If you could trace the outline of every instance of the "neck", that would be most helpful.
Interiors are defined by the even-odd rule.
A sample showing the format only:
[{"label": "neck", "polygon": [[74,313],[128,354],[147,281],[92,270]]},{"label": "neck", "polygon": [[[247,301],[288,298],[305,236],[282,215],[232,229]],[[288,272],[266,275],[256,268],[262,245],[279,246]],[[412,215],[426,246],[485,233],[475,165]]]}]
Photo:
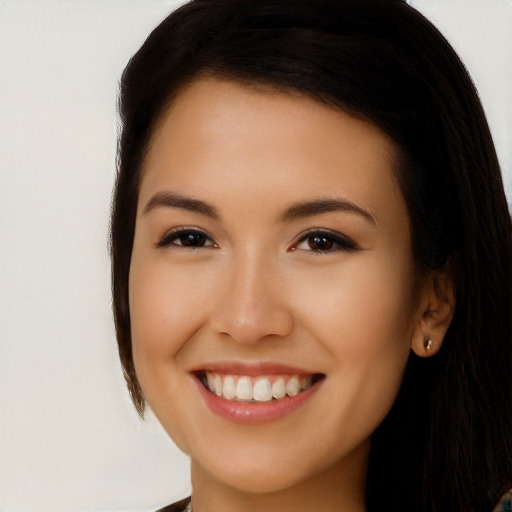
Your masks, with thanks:
[{"label": "neck", "polygon": [[191,469],[193,494],[192,503],[192,512],[237,512],[241,510],[248,512],[362,512],[366,511],[364,494],[369,446],[363,445],[334,466],[328,468],[300,481],[281,489],[259,492],[239,488],[221,481],[192,459]]}]

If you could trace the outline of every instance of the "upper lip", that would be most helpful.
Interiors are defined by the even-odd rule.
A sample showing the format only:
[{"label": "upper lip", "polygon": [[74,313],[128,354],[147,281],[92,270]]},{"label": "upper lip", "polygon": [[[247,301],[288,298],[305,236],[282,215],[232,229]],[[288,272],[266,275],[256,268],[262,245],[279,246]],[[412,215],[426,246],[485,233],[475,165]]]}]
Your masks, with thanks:
[{"label": "upper lip", "polygon": [[204,365],[198,366],[192,369],[190,373],[205,372],[213,372],[222,374],[226,374],[250,376],[285,374],[304,376],[311,375],[319,372],[312,371],[282,363],[269,361],[255,361],[251,362],[243,361],[222,361],[220,362],[205,363]]}]

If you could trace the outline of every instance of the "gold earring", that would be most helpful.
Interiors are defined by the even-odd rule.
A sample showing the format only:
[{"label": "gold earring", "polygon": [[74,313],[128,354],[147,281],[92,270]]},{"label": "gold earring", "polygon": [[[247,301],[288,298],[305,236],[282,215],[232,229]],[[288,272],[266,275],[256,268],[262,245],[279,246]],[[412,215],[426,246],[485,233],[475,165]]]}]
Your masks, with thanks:
[{"label": "gold earring", "polygon": [[424,347],[427,352],[429,352],[431,351],[433,347],[433,343],[432,339],[428,336],[426,336],[424,340]]}]

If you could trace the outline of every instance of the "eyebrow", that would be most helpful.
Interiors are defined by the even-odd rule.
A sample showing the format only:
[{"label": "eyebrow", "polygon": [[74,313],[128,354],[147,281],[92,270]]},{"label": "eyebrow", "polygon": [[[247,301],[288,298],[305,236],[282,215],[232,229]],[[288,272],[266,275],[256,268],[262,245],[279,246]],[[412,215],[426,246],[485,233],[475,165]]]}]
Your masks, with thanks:
[{"label": "eyebrow", "polygon": [[362,217],[371,223],[375,225],[376,223],[375,219],[370,212],[354,203],[343,198],[323,198],[309,201],[296,203],[286,210],[281,217],[281,222],[288,222],[310,216],[327,213],[336,212],[347,212],[356,214]]},{"label": "eyebrow", "polygon": [[199,213],[216,220],[220,218],[219,214],[216,208],[203,201],[180,195],[180,194],[168,192],[159,192],[152,197],[144,207],[143,214],[145,214],[159,207],[177,208]]},{"label": "eyebrow", "polygon": [[[373,224],[376,224],[374,217],[365,209],[348,200],[341,198],[321,198],[308,201],[293,203],[280,217],[281,222],[289,222],[310,216],[334,212],[347,212],[359,215]],[[156,208],[162,207],[182,209],[202,214],[215,220],[219,220],[220,216],[217,209],[206,202],[171,192],[159,192],[152,197],[144,207],[143,214],[145,214]]]}]

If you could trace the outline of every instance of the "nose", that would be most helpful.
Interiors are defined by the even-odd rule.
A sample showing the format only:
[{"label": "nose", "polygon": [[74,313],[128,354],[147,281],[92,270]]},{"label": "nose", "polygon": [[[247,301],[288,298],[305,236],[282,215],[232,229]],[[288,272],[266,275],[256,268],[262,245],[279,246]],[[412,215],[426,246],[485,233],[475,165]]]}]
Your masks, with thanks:
[{"label": "nose", "polygon": [[292,332],[294,325],[293,316],[286,293],[286,289],[279,277],[279,273],[276,266],[253,254],[236,261],[222,277],[222,283],[219,287],[220,293],[212,317],[212,326],[216,332],[229,336],[238,343],[249,345],[270,337],[285,337]]}]

